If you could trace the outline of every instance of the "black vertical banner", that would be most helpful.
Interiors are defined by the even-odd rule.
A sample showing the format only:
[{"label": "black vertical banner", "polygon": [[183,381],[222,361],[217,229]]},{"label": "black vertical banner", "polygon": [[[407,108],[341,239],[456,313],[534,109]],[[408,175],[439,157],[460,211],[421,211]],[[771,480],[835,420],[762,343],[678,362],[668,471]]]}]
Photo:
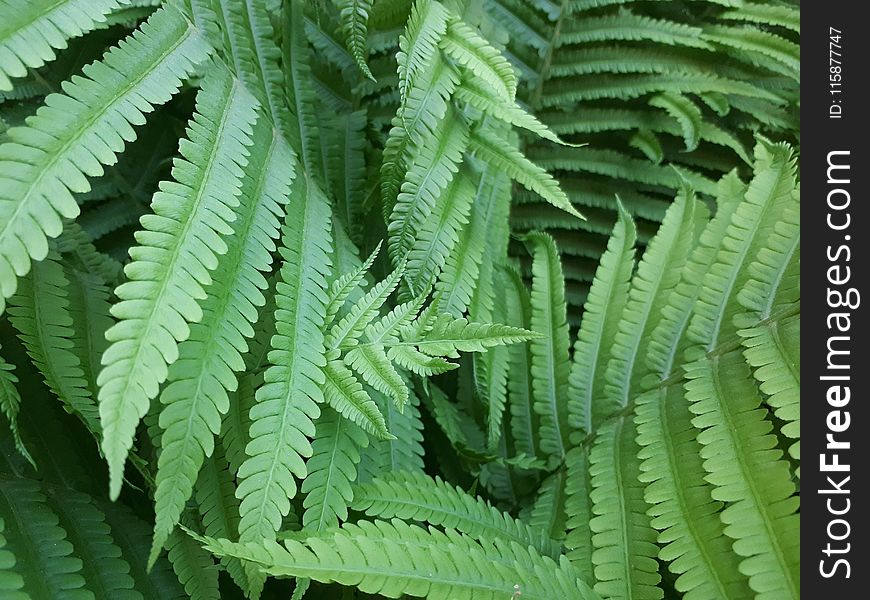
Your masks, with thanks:
[{"label": "black vertical banner", "polygon": [[801,57],[801,163],[803,252],[802,279],[802,394],[801,543],[802,585],[805,598],[866,598],[870,577],[868,557],[867,500],[870,478],[866,468],[870,434],[870,416],[867,408],[870,371],[866,302],[870,302],[868,287],[870,216],[867,206],[870,171],[867,118],[870,102],[866,82],[870,57],[870,32],[866,27],[866,3],[844,0],[803,2],[802,6]]}]

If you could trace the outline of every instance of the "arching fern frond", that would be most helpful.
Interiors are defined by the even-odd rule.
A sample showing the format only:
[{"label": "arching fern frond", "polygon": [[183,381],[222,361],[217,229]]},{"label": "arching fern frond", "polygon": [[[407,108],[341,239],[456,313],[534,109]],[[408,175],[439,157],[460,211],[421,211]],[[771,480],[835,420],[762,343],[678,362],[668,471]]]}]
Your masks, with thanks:
[{"label": "arching fern frond", "polygon": [[84,68],[84,77],[76,78],[64,88],[64,94],[52,94],[24,127],[11,129],[8,133],[10,141],[0,146],[0,245],[0,294],[5,299],[15,291],[17,278],[29,270],[31,259],[40,260],[48,254],[47,238],[57,237],[62,231],[61,217],[72,218],[80,213],[72,193],[91,189],[86,177],[103,175],[103,165],[113,164],[126,143],[136,139],[133,127],[145,123],[145,114],[172,97],[197,63],[205,59],[209,51],[201,38],[175,9],[167,7],[159,10],[121,45],[109,51],[103,59]]},{"label": "arching fern frond", "polygon": [[106,15],[120,6],[118,0],[65,0],[60,2],[44,0],[3,0],[0,4],[0,14],[4,15],[3,23],[0,27],[0,90],[7,91],[14,89],[10,78],[26,77],[28,69],[36,69],[55,59],[55,50],[67,48],[67,39],[85,34],[106,21]]},{"label": "arching fern frond", "polygon": [[[359,523],[325,535],[308,537],[305,541],[286,540],[283,546],[273,541],[261,546],[201,538],[206,547],[219,554],[236,556],[257,564],[267,573],[277,576],[306,576],[316,580],[356,586],[362,591],[396,598],[404,594],[420,597],[451,597],[465,599],[501,599],[519,589],[525,598],[540,599],[550,598],[589,599],[594,597],[589,589],[577,581],[577,573],[565,562],[558,564],[530,549],[524,549],[517,545],[501,548],[486,541],[479,543],[451,530],[446,533],[423,529],[394,520],[390,523],[380,521]],[[432,563],[422,570],[415,565]],[[548,572],[546,578],[538,574]]]},{"label": "arching fern frond", "polygon": [[104,429],[102,448],[110,467],[112,498],[120,493],[125,458],[132,444],[136,426],[168,374],[167,369],[178,357],[178,344],[190,337],[189,323],[202,320],[202,310],[198,302],[206,297],[204,288],[212,282],[209,272],[217,268],[219,256],[228,250],[222,237],[231,234],[247,152],[256,115],[256,100],[225,72],[218,69],[205,81],[197,99],[197,111],[188,129],[188,139],[180,143],[183,158],[175,159],[173,169],[174,182],[165,182],[152,201],[153,214],[142,217],[143,229],[136,238],[140,245],[130,249],[132,261],[125,269],[128,281],[117,288],[116,295],[122,300],[111,311],[120,321],[105,334],[112,343],[103,356],[104,368],[98,379],[101,421]]}]

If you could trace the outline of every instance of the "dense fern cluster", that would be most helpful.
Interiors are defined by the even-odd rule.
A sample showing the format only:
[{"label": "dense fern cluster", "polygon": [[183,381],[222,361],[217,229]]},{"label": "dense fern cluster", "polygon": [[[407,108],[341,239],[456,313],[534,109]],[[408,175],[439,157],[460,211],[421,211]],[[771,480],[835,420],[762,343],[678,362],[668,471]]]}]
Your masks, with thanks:
[{"label": "dense fern cluster", "polygon": [[798,599],[800,418],[799,410],[800,260],[797,97],[799,9],[785,1],[475,0],[0,0],[0,421],[0,594],[5,598],[315,598],[420,597],[484,599]]}]

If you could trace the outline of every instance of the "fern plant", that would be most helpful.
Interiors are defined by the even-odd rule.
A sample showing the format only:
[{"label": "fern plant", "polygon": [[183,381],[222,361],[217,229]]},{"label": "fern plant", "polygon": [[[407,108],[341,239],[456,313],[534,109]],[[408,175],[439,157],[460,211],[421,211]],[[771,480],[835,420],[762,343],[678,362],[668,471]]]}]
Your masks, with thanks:
[{"label": "fern plant", "polygon": [[798,598],[800,248],[796,140],[798,9],[787,2],[553,2],[510,0],[302,0],[0,0],[0,413],[0,588],[4,598],[279,598],[418,597],[483,599]]}]

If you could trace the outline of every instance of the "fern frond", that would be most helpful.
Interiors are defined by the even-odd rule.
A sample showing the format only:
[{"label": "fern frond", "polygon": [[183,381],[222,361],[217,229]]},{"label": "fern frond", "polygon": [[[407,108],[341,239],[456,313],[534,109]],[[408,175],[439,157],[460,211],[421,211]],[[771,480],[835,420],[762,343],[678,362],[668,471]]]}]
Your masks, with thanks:
[{"label": "fern frond", "polygon": [[734,351],[719,355],[701,356],[686,366],[686,394],[695,417],[692,422],[701,432],[697,438],[703,447],[700,454],[708,481],[714,486],[713,499],[730,504],[720,515],[727,535],[734,540],[733,549],[742,558],[740,571],[749,577],[749,584],[759,598],[799,598],[799,499],[793,495],[795,490],[788,463],[782,460],[775,436],[771,434],[772,425],[766,418],[767,411],[761,407],[761,400],[741,353]]},{"label": "fern frond", "polygon": [[564,542],[567,551],[566,556],[582,576],[585,582],[590,585],[595,584],[594,565],[592,560],[593,548],[591,522],[593,515],[591,498],[592,484],[589,465],[589,450],[584,444],[577,444],[566,454],[565,509],[567,516],[565,525],[567,531]]},{"label": "fern frond", "polygon": [[447,31],[448,13],[444,6],[436,0],[418,0],[413,4],[405,32],[399,37],[399,51],[397,55],[400,95],[403,100],[408,97],[410,91],[415,85],[417,77],[426,70],[427,65],[438,52],[438,43]]},{"label": "fern frond", "polygon": [[105,520],[105,516],[93,503],[93,499],[85,494],[67,489],[54,489],[48,488],[49,505],[58,516],[59,521],[74,549],[74,555],[82,561],[81,573],[84,578],[86,588],[92,592],[95,598],[142,597],[134,588],[134,581],[130,574],[130,565],[122,556],[120,548],[115,544],[111,530]]},{"label": "fern frond", "polygon": [[397,265],[413,246],[421,230],[458,171],[462,156],[469,144],[468,130],[464,123],[449,111],[435,132],[436,138],[419,149],[405,177],[390,216],[388,227],[390,253],[393,258],[393,263]]},{"label": "fern frond", "polygon": [[220,594],[218,583],[218,570],[211,557],[202,547],[182,531],[176,529],[171,533],[167,542],[168,558],[178,579],[184,587],[186,593],[193,600],[220,600]]},{"label": "fern frond", "polygon": [[[584,315],[575,343],[567,391],[567,405],[569,426],[591,433],[595,430],[595,425],[603,420],[615,408],[604,404],[605,375],[611,354],[609,342],[614,339],[627,298],[629,282],[634,268],[634,247],[636,239],[636,229],[630,216],[619,203],[619,216],[602,257],[585,304]],[[569,462],[569,481],[571,466]]]},{"label": "fern frond", "polygon": [[34,265],[28,276],[20,281],[19,289],[10,300],[9,315],[10,321],[17,330],[34,364],[42,374],[47,385],[65,406],[66,411],[79,417],[93,436],[99,440],[101,429],[98,409],[79,359],[74,351],[76,332],[85,323],[74,323],[67,294],[69,283],[59,262],[60,257],[53,252],[44,260]]},{"label": "fern frond", "polygon": [[197,111],[188,129],[189,138],[179,144],[183,158],[175,159],[173,169],[174,182],[165,182],[152,200],[153,214],[142,218],[143,228],[137,235],[138,245],[129,250],[133,261],[125,269],[128,281],[115,289],[120,302],[113,306],[112,313],[120,321],[105,334],[112,343],[103,356],[103,368],[98,379],[101,421],[104,429],[102,448],[110,467],[110,495],[116,499],[121,489],[124,461],[133,441],[136,427],[168,373],[167,367],[178,359],[178,344],[191,336],[188,323],[200,321],[203,315],[198,301],[206,298],[205,288],[213,281],[209,273],[218,267],[218,257],[228,250],[222,236],[231,234],[241,182],[256,114],[256,100],[224,71],[217,69],[205,81],[197,99]]},{"label": "fern frond", "polygon": [[323,393],[325,401],[344,417],[349,419],[366,431],[381,439],[389,439],[392,435],[387,429],[384,417],[371,397],[354,375],[340,360],[330,360],[323,369],[325,381],[323,385]]},{"label": "fern frond", "polygon": [[610,359],[605,372],[604,397],[611,408],[618,410],[624,408],[641,389],[641,381],[648,372],[645,365],[646,349],[651,335],[657,323],[668,292],[678,283],[683,266],[695,242],[694,236],[697,226],[695,214],[696,201],[691,193],[684,189],[668,210],[656,236],[649,243],[630,285],[629,295],[614,335],[611,340]]},{"label": "fern frond", "polygon": [[588,17],[570,20],[560,35],[560,41],[563,45],[590,42],[610,42],[620,40],[634,40],[653,41],[658,43],[706,49],[710,47],[702,38],[702,32],[700,28],[662,19],[657,19],[635,14],[626,9],[621,9],[617,14],[598,17]]},{"label": "fern frond", "polygon": [[324,401],[321,386],[324,382],[323,368],[326,364],[322,329],[327,301],[326,275],[329,268],[330,232],[330,216],[326,198],[314,182],[297,178],[288,209],[288,216],[283,228],[281,253],[283,262],[276,290],[276,332],[269,355],[270,366],[265,373],[265,383],[257,390],[256,403],[251,409],[250,441],[246,448],[247,458],[239,470],[237,496],[241,501],[240,540],[273,539],[290,509],[290,498],[294,497],[297,489],[293,476],[303,479],[306,473],[303,457],[310,456],[312,451],[309,439],[315,432],[313,420],[321,414],[317,403]]},{"label": "fern frond", "polygon": [[515,542],[524,547],[532,546],[540,553],[555,559],[559,554],[559,547],[541,532],[497,509],[480,498],[471,495],[437,477],[433,479],[421,472],[400,471],[385,474],[365,484],[354,487],[354,499],[350,508],[365,513],[368,517],[386,520],[397,518],[407,521],[422,522],[453,529],[477,539],[483,537],[487,539]]},{"label": "fern frond", "polygon": [[470,213],[468,224],[463,227],[458,240],[447,258],[435,287],[440,309],[457,317],[465,314],[471,304],[473,295],[479,281],[481,265],[486,258],[486,241],[488,233],[500,228],[498,224],[507,214],[511,194],[510,180],[496,168],[485,165],[478,182]]},{"label": "fern frond", "polygon": [[21,437],[18,422],[18,416],[21,404],[21,398],[17,388],[18,378],[13,371],[15,367],[0,356],[0,409],[7,420],[16,450],[30,463],[36,466]]},{"label": "fern frond", "polygon": [[25,127],[11,129],[8,133],[10,141],[0,147],[0,293],[4,299],[14,293],[17,277],[28,273],[31,259],[41,261],[48,253],[47,238],[57,237],[62,231],[61,218],[73,218],[80,213],[72,193],[91,189],[86,177],[103,175],[103,165],[113,164],[126,143],[136,139],[133,127],[145,123],[145,113],[166,102],[178,91],[182,80],[208,55],[208,48],[198,34],[174,8],[166,7],[159,10],[123,43],[107,53],[103,59],[84,68],[84,77],[77,78],[64,87],[65,94],[51,94]]},{"label": "fern frond", "polygon": [[330,408],[324,408],[315,424],[316,436],[312,444],[313,453],[305,465],[308,473],[300,490],[306,494],[303,504],[302,526],[305,530],[315,532],[325,531],[336,527],[348,518],[348,509],[355,495],[352,484],[356,477],[360,456],[360,449],[369,445],[368,437],[360,427]]},{"label": "fern frond", "polygon": [[367,64],[368,53],[366,40],[367,32],[367,24],[374,0],[338,0],[337,5],[339,9],[341,25],[345,36],[348,49],[362,73],[371,80],[375,80]]},{"label": "fern frond", "polygon": [[499,549],[487,541],[479,543],[451,530],[446,533],[423,529],[395,520],[390,523],[364,521],[321,536],[311,536],[304,541],[286,540],[283,546],[273,541],[263,546],[200,538],[208,549],[219,554],[228,554],[256,563],[267,573],[278,577],[305,576],[315,580],[357,586],[361,591],[397,598],[404,594],[420,597],[448,597],[466,600],[483,599],[501,600],[519,588],[524,598],[541,599],[564,598],[568,600],[593,598],[590,592],[582,583],[578,588],[576,574],[567,562],[558,564],[530,549],[524,549],[517,545]]},{"label": "fern frond", "polygon": [[391,398],[400,409],[407,403],[409,395],[408,390],[400,374],[395,368],[386,353],[384,346],[371,344],[364,344],[351,349],[344,358],[345,364],[359,374],[367,384]]},{"label": "fern frond", "polygon": [[67,39],[84,35],[106,21],[106,16],[120,6],[118,0],[67,0],[61,1],[3,0],[0,4],[0,11],[4,16],[4,22],[0,29],[0,90],[9,91],[13,89],[11,78],[25,77],[30,69],[36,69],[55,59],[55,51],[67,48]]},{"label": "fern frond", "polygon": [[420,294],[438,276],[452,255],[452,251],[458,242],[464,227],[468,222],[475,195],[475,185],[464,169],[460,170],[444,191],[430,213],[422,222],[411,247],[408,251],[408,261],[405,276],[412,294]]},{"label": "fern frond", "polygon": [[[235,495],[235,485],[234,476],[219,444],[212,455],[204,460],[196,485],[196,501],[206,535],[234,538],[238,538],[239,510],[239,502]],[[252,591],[245,571],[239,560],[225,559],[221,561],[224,567],[239,587],[247,593]]]},{"label": "fern frond", "polygon": [[385,396],[374,391],[371,395],[384,416],[387,428],[393,435],[395,439],[382,440],[376,439],[370,440],[369,446],[361,451],[361,459],[358,471],[358,483],[370,480],[386,471],[392,472],[401,470],[422,471],[424,465],[423,461],[424,449],[422,445],[423,437],[423,425],[418,407],[419,401],[412,390],[408,402],[401,411]]},{"label": "fern frond", "polygon": [[504,101],[513,102],[516,94],[517,84],[517,78],[513,68],[497,49],[492,46],[471,27],[459,19],[454,18],[449,21],[446,34],[440,41],[440,47],[444,50],[445,54],[467,69],[482,83],[489,87],[493,91]]},{"label": "fern frond", "polygon": [[532,233],[524,237],[533,249],[531,304],[530,323],[533,331],[540,334],[540,338],[530,341],[532,387],[534,391],[534,409],[541,419],[540,434],[541,450],[557,463],[563,461],[569,447],[568,402],[567,394],[570,371],[569,352],[570,348],[564,287],[564,278],[555,242],[549,235],[542,233]]},{"label": "fern frond", "polygon": [[650,99],[650,105],[663,109],[678,121],[683,133],[686,151],[691,152],[697,148],[700,138],[700,130],[702,126],[702,115],[700,110],[686,95],[671,93],[664,93]]},{"label": "fern frond", "polygon": [[73,546],[68,540],[65,531],[60,527],[57,515],[47,506],[46,499],[37,482],[22,478],[9,478],[5,475],[0,478],[0,515],[3,519],[5,528],[3,534],[6,540],[6,549],[16,557],[15,569],[23,581],[22,591],[30,598],[55,598],[67,595],[89,597],[82,574],[82,561],[73,554]]},{"label": "fern frond", "polygon": [[272,137],[271,143],[253,148],[247,167],[248,173],[243,180],[234,230],[227,238],[227,252],[212,276],[212,283],[206,290],[207,297],[202,304],[202,321],[191,326],[189,338],[179,346],[179,359],[169,368],[169,384],[159,397],[163,405],[159,425],[163,431],[155,485],[155,534],[152,562],[181,515],[185,502],[190,498],[202,461],[211,455],[214,445],[213,437],[220,432],[222,416],[230,409],[229,393],[238,387],[235,373],[245,369],[242,354],[248,350],[247,340],[254,335],[252,324],[257,321],[258,309],[266,303],[262,293],[268,285],[262,273],[270,268],[283,206],[287,201],[293,169],[292,153],[278,136],[271,136],[271,130],[262,116],[254,131],[263,142]]},{"label": "fern frond", "polygon": [[722,506],[710,496],[710,486],[703,481],[706,475],[700,454],[701,446],[696,439],[697,431],[691,423],[691,415],[681,385],[665,385],[641,395],[636,401],[637,442],[642,447],[638,455],[641,460],[639,480],[647,484],[643,494],[650,507],[651,525],[660,531],[658,541],[665,546],[658,552],[661,559],[669,562],[669,568],[677,575],[676,588],[685,594],[687,600],[710,598],[737,598],[751,595],[746,578],[741,574],[729,540],[725,537],[719,516]]},{"label": "fern frond", "polygon": [[493,136],[481,130],[474,130],[469,140],[469,150],[485,162],[502,171],[528,189],[540,195],[544,200],[578,218],[584,218],[573,206],[554,178],[542,168],[531,161],[517,149],[502,142]]},{"label": "fern frond", "polygon": [[595,442],[590,452],[589,460],[592,488],[590,495],[594,517],[590,521],[594,549],[592,556],[597,582],[594,589],[604,597],[630,599],[638,598],[661,599],[664,593],[658,585],[661,578],[658,572],[656,539],[646,514],[648,507],[644,501],[643,486],[638,479],[639,462],[633,421],[620,416],[608,422],[600,428]]}]

